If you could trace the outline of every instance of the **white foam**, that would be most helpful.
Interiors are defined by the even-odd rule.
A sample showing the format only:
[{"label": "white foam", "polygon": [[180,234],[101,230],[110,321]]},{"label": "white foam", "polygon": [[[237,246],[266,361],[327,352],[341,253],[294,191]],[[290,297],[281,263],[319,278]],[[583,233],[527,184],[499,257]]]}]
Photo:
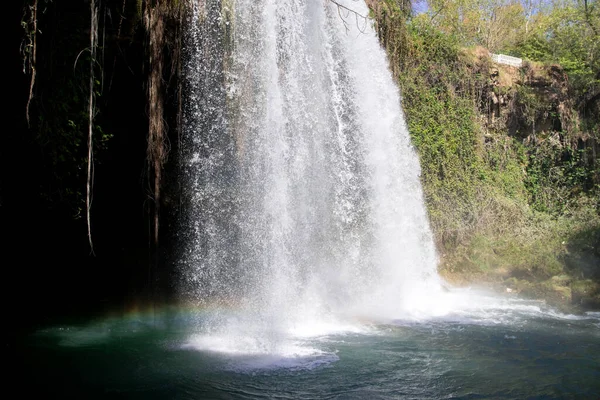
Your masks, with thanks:
[{"label": "white foam", "polygon": [[333,351],[327,351],[314,347],[314,344],[308,341],[289,337],[261,337],[254,335],[237,335],[233,336],[229,334],[216,335],[194,334],[179,348],[215,353],[223,356],[227,361],[225,369],[238,372],[252,372],[260,370],[288,369],[295,370],[299,369],[310,370],[336,361],[340,358]]}]

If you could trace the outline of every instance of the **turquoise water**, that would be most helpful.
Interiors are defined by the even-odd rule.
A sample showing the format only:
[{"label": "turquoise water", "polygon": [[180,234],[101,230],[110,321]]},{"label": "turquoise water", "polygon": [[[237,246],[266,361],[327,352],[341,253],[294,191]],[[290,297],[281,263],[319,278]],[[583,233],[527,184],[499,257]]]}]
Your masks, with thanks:
[{"label": "turquoise water", "polygon": [[350,321],[336,329],[333,325],[289,334],[240,330],[234,335],[210,328],[211,311],[176,311],[102,319],[85,324],[46,327],[26,337],[18,349],[26,383],[21,386],[21,393],[65,398],[174,399],[433,399],[444,398],[479,399],[593,399],[600,398],[600,313],[589,312],[581,315],[559,314],[539,303],[513,299],[503,300],[484,307],[472,307],[434,317],[398,319],[384,322]]}]

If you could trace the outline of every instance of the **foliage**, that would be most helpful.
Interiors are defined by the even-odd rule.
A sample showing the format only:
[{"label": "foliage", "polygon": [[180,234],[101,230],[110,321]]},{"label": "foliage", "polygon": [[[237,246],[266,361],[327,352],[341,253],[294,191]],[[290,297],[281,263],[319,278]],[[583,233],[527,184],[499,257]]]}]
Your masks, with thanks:
[{"label": "foliage", "polygon": [[[86,33],[89,28],[89,21],[85,13],[74,12],[68,13],[58,10],[58,5],[46,1],[42,12],[37,13],[36,27],[38,31],[37,47],[38,61],[35,68],[38,72],[30,110],[31,131],[42,161],[42,170],[40,174],[40,194],[48,206],[65,208],[75,218],[82,218],[85,205],[85,189],[87,159],[88,109],[90,70],[90,63],[94,62],[94,76],[102,76],[102,66],[95,60],[91,60],[91,55],[87,48],[89,44]],[[112,135],[104,130],[101,124],[95,124],[93,129],[94,149],[99,154],[105,149]],[[99,79],[93,79],[92,84],[94,91],[93,95],[96,100],[102,100],[103,82]],[[30,63],[33,49],[28,44],[24,49],[24,60]],[[27,38],[31,35],[27,30],[32,24],[23,22]],[[68,25],[62,18],[70,19]],[[102,115],[94,115],[100,119]],[[54,50],[61,49],[60,53]]]},{"label": "foliage", "polygon": [[376,29],[381,42],[387,53],[390,60],[390,66],[395,76],[397,76],[404,63],[407,58],[408,43],[407,28],[406,22],[410,15],[411,9],[411,3],[407,0],[385,0],[381,1],[373,0],[366,0],[371,10],[370,17],[374,19],[376,25]]},{"label": "foliage", "polygon": [[[516,52],[528,48],[531,54],[545,54],[556,46],[538,33],[545,27],[540,2],[483,1],[429,1],[430,12],[406,17],[402,31],[381,30],[389,20],[383,12],[375,13],[380,35],[392,35],[382,39],[401,90],[403,106],[412,140],[420,156],[423,185],[431,223],[441,255],[440,272],[450,279],[471,281],[475,279],[501,282],[534,296],[556,299],[574,299],[579,289],[570,286],[582,269],[568,260],[585,259],[588,266],[600,260],[597,255],[579,256],[594,248],[594,236],[582,236],[582,232],[597,232],[600,228],[598,162],[594,152],[594,127],[598,127],[598,116],[589,114],[586,119],[577,108],[573,89],[574,79],[567,79],[563,71],[571,74],[573,66],[528,63],[520,71],[493,67],[486,50]],[[492,98],[505,101],[492,117]],[[500,38],[494,44],[485,38]],[[484,44],[489,48],[467,47]],[[387,6],[388,1],[380,1],[381,7]]]},{"label": "foliage", "polygon": [[510,0],[429,0],[430,9],[428,16],[431,25],[445,33],[455,35],[462,45],[468,46],[481,45],[494,52],[506,47],[509,43],[514,43],[524,32],[526,28],[526,11],[520,1]]},{"label": "foliage", "polygon": [[575,1],[564,0],[551,2],[537,17],[538,22],[534,30],[522,40],[515,43],[514,50],[518,55],[532,60],[560,64],[567,72],[576,91],[581,95],[590,89],[590,85],[597,88],[600,83],[600,6],[597,1]]},{"label": "foliage", "polygon": [[593,192],[593,172],[583,163],[584,150],[575,150],[570,147],[562,146],[557,142],[547,141],[540,144],[530,151],[529,160],[527,167],[527,175],[525,183],[531,196],[531,204],[536,210],[557,215],[569,214],[576,204],[581,193]]},{"label": "foliage", "polygon": [[589,107],[590,98],[594,102],[597,110],[600,93],[600,5],[597,0],[553,0],[549,1],[531,0],[428,0],[429,10],[424,16],[431,26],[446,34],[454,36],[459,42],[460,46],[471,46],[480,45],[492,52],[510,54],[530,60],[558,64],[567,72],[573,89],[579,98],[581,107]]},{"label": "foliage", "polygon": [[477,85],[460,54],[456,37],[447,35],[427,24],[425,20],[417,17],[409,25],[408,31],[410,39],[409,52],[403,73],[398,76],[403,96],[403,103],[412,139],[420,155],[422,167],[422,177],[432,222],[440,243],[454,244],[463,237],[468,228],[463,221],[474,221],[475,215],[478,172],[480,162],[473,102],[469,95]]}]

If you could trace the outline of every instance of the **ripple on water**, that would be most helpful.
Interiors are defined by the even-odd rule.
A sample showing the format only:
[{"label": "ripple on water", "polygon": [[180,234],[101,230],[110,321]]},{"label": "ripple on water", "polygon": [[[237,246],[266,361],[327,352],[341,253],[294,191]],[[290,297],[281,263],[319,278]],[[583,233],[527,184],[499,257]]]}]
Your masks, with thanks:
[{"label": "ripple on water", "polygon": [[220,334],[216,335],[194,334],[187,339],[180,347],[181,349],[194,350],[216,354],[225,361],[224,370],[241,373],[252,373],[270,371],[281,369],[292,370],[310,370],[336,362],[339,358],[336,351],[316,348],[314,342],[292,338],[270,338],[266,337]]}]

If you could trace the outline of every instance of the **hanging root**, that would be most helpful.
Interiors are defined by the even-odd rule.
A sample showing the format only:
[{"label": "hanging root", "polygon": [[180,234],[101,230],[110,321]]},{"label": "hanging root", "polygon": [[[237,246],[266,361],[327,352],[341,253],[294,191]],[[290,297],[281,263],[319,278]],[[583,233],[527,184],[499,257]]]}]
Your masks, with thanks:
[{"label": "hanging root", "polygon": [[158,244],[160,196],[162,169],[166,158],[165,141],[165,125],[163,117],[163,72],[164,62],[163,51],[165,40],[164,2],[161,2],[153,7],[147,6],[145,12],[146,27],[149,32],[150,62],[149,91],[148,95],[149,105],[149,123],[148,146],[147,150],[149,167],[153,168],[154,182],[154,230],[153,235],[154,245]]},{"label": "hanging root", "polygon": [[98,38],[98,9],[94,0],[90,0],[90,64],[89,89],[88,116],[88,140],[87,142],[88,150],[86,192],[86,210],[87,232],[91,253],[94,254],[94,250],[91,231],[91,220],[90,215],[91,211],[92,191],[93,165],[93,130],[94,108],[94,66],[96,59],[96,53]]},{"label": "hanging root", "polygon": [[[29,110],[31,101],[33,97],[33,89],[35,84],[36,74],[36,64],[37,42],[37,22],[38,0],[34,0],[34,2],[30,9],[31,14],[30,21],[24,22],[23,23],[25,27],[31,23],[33,26],[31,31],[27,33],[29,43],[25,44],[27,48],[23,49],[25,62],[24,69],[24,74],[28,68],[31,72],[31,76],[28,99],[26,105],[26,117],[28,128],[30,125]],[[29,68],[25,67],[29,63]],[[30,62],[26,62],[28,58]],[[26,49],[31,46],[31,49]]]}]

